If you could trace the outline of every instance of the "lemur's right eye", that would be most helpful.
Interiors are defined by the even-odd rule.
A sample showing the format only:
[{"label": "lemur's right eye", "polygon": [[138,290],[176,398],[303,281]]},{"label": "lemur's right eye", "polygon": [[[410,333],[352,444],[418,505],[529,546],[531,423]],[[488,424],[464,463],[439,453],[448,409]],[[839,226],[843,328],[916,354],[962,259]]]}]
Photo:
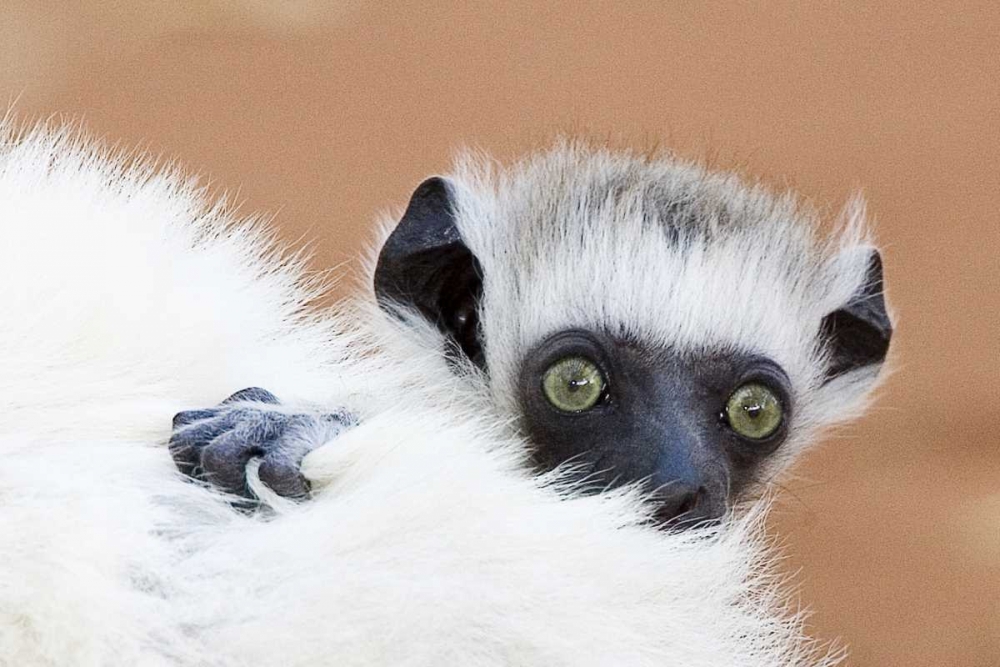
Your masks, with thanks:
[{"label": "lemur's right eye", "polygon": [[605,390],[605,379],[600,369],[594,362],[579,356],[571,356],[560,359],[547,368],[543,375],[542,386],[545,397],[557,410],[573,413],[582,412],[595,406],[601,399]]}]

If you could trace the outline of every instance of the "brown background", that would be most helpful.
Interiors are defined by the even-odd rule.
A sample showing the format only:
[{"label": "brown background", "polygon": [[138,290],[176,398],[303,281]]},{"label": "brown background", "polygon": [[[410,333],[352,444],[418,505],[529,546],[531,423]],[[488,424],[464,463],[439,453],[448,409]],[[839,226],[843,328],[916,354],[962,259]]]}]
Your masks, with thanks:
[{"label": "brown background", "polygon": [[420,177],[445,168],[456,146],[472,144],[509,157],[565,131],[642,146],[656,143],[797,188],[825,206],[836,207],[856,188],[865,189],[884,244],[889,291],[899,314],[895,373],[868,419],[828,440],[797,469],[774,521],[787,546],[786,570],[800,572],[802,602],[814,609],[813,630],[823,638],[839,638],[852,649],[851,665],[1000,666],[1000,326],[1000,10],[995,3],[818,3],[576,2],[481,4],[284,1],[72,3],[7,0],[0,4],[0,105],[10,101],[23,119],[56,116],[84,120],[88,128],[106,139],[179,159],[242,199],[245,211],[270,210],[288,240],[315,239],[317,268],[355,258],[376,211],[401,206]]}]

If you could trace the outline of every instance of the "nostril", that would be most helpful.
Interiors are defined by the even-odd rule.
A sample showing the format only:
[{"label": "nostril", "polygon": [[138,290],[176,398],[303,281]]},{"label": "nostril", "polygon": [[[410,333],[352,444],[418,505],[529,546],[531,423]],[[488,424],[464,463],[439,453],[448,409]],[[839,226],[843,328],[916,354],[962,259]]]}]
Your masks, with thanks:
[{"label": "nostril", "polygon": [[709,493],[704,486],[695,487],[678,485],[675,489],[665,489],[662,498],[660,505],[656,512],[656,520],[672,527],[683,528],[707,522],[715,518],[709,507]]},{"label": "nostril", "polygon": [[704,487],[702,487],[697,490],[684,496],[680,503],[676,509],[676,516],[680,516],[688,513],[694,510],[699,503],[699,501],[704,492]]}]

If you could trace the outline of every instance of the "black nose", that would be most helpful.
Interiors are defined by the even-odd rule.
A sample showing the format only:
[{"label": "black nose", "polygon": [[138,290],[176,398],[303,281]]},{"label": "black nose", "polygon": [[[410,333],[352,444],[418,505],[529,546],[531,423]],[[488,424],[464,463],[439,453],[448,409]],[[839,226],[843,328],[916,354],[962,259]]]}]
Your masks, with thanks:
[{"label": "black nose", "polygon": [[702,486],[676,481],[661,488],[655,495],[657,506],[655,517],[657,521],[671,528],[688,528],[717,521],[724,514],[724,508],[718,503],[714,502],[708,490]]}]

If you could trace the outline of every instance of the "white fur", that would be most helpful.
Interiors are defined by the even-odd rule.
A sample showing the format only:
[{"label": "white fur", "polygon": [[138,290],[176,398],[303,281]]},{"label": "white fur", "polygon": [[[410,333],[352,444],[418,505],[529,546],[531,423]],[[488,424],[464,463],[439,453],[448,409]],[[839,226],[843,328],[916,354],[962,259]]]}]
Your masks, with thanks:
[{"label": "white fur", "polygon": [[861,199],[850,202],[830,239],[820,235],[818,214],[789,193],[777,197],[732,175],[714,173],[668,155],[650,157],[563,143],[502,169],[482,156],[466,155],[451,178],[457,201],[457,226],[482,267],[484,282],[480,318],[490,375],[488,387],[473,381],[466,390],[487,393],[499,415],[514,420],[517,372],[530,349],[555,332],[575,328],[610,331],[650,346],[684,352],[736,351],[770,358],[782,367],[790,379],[795,410],[786,441],[767,461],[761,478],[768,479],[787,467],[822,428],[857,417],[866,404],[877,378],[878,364],[826,382],[827,357],[820,335],[822,318],[845,305],[864,287],[871,248]]},{"label": "white fur", "polygon": [[[280,260],[259,222],[237,220],[183,178],[83,144],[70,133],[39,130],[18,136],[8,127],[0,135],[0,662],[12,666],[241,665],[653,665],[781,667],[822,664],[762,564],[759,510],[720,530],[667,534],[645,526],[642,500],[630,490],[579,498],[552,476],[539,480],[521,471],[522,447],[441,363],[439,355],[364,303],[340,316],[308,314],[303,305],[314,295],[296,262]],[[320,491],[305,505],[274,501],[273,517],[239,515],[215,493],[179,477],[164,446],[175,411],[211,405],[238,388],[263,385],[290,403],[345,406],[359,413],[363,424],[309,455],[304,470]],[[508,353],[544,332],[541,318],[516,331],[495,330]],[[524,309],[531,298],[550,309],[548,292],[511,283]],[[510,197],[478,198],[484,214],[497,215]],[[780,354],[798,341],[794,332],[781,332]],[[852,286],[831,285],[830,300]],[[789,350],[789,363],[802,364],[800,351]],[[734,326],[768,326],[765,317]]]}]

